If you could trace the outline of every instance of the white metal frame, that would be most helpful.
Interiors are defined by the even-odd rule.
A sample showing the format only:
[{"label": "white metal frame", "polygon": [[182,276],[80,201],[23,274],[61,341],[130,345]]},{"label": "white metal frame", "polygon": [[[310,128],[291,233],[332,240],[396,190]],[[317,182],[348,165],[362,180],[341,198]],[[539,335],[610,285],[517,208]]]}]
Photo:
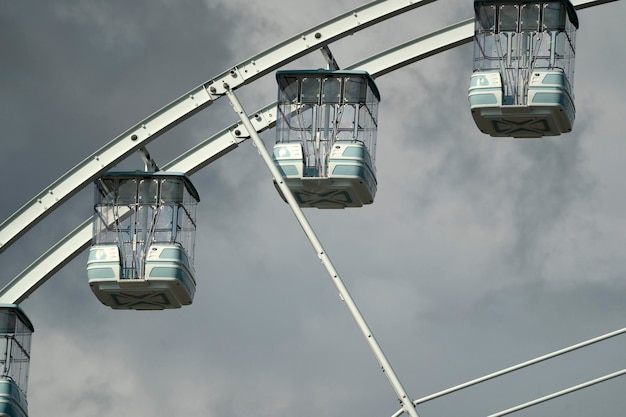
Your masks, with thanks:
[{"label": "white metal frame", "polygon": [[299,223],[338,292],[341,300],[344,302],[380,366],[382,371],[386,376],[402,406],[403,410],[412,417],[419,417],[412,401],[373,334],[340,276],[304,214],[288,185],[266,149],[262,140],[259,136],[234,92],[226,85],[226,94],[242,123],[250,133],[254,144]]},{"label": "white metal frame", "polygon": [[[170,129],[211,104],[226,92],[219,86],[226,83],[234,90],[263,76],[284,64],[351,34],[437,0],[420,0],[407,2],[392,0],[377,0],[299,34],[265,51],[204,83],[182,96],[120,135],[67,172],[0,224],[0,254],[46,216],[117,163]],[[473,35],[473,19],[468,19],[393,48],[346,68],[364,70],[376,78],[420,60],[469,42]],[[87,219],[0,290],[0,302],[20,303],[55,273],[88,247],[92,232]],[[223,130],[165,165],[162,169],[182,172],[191,175],[235,148],[251,136],[239,125],[234,128]],[[272,103],[255,113],[253,123],[258,132],[271,128],[275,125],[274,109],[276,104]],[[618,0],[574,0],[575,9],[582,9],[612,2]],[[208,92],[211,85],[216,93]]]},{"label": "white metal frame", "polygon": [[[437,0],[417,0],[413,1],[393,0],[377,0],[348,12],[299,34],[241,63],[193,89],[127,130],[73,168],[32,199],[0,225],[0,254],[16,240],[60,205],[121,160],[167,131],[210,105],[224,93],[221,86],[226,83],[233,89],[249,83],[266,75],[283,65],[335,41],[398,15],[430,3]],[[216,87],[218,95],[208,93],[211,87]],[[236,138],[230,141],[231,149],[236,147]]]},{"label": "white metal frame", "polygon": [[[214,101],[223,95],[227,95],[241,119],[241,124],[223,130],[164,166],[162,170],[174,170],[192,174],[235,148],[242,142],[251,137],[279,185],[300,223],[364,335],[404,407],[391,417],[398,417],[404,410],[413,417],[418,417],[414,407],[418,404],[573,350],[625,332],[623,329],[486,376],[415,401],[411,401],[370,331],[322,247],[272,162],[257,133],[275,126],[275,103],[267,106],[248,118],[233,92],[236,88],[249,83],[314,50],[321,49],[327,59],[331,56],[327,45],[346,36],[436,0],[401,1],[397,0],[378,0],[344,14],[304,32],[240,64],[195,88],[123,133],[69,171],[35,197],[0,225],[0,254],[37,223],[91,182],[136,150],[140,150],[147,164],[154,164],[145,150],[145,145],[176,125],[209,106]],[[0,291],[0,303],[19,304],[56,272],[89,246],[92,237],[91,219],[87,219],[74,230],[31,264]],[[473,34],[473,19],[469,19],[379,54],[347,68],[365,70],[376,78],[417,61],[471,41]],[[492,415],[498,417],[624,374],[626,369],[572,387]],[[617,0],[573,0],[577,10],[608,3]]]},{"label": "white metal frame", "polygon": [[[473,19],[469,19],[416,39],[412,41],[376,55],[346,68],[346,70],[364,70],[376,78],[420,60],[471,41],[473,34]],[[0,302],[21,303],[49,278],[89,246],[92,236],[91,219],[87,219],[0,290]],[[161,170],[181,172],[191,175],[237,147],[242,142],[249,138],[250,134],[241,122],[232,127],[226,128],[162,167]],[[276,122],[275,114],[276,102],[257,111],[251,119],[254,128],[258,132],[273,128]],[[20,236],[37,222],[51,213],[51,209],[40,213],[35,221],[29,224],[24,220],[22,229],[17,232]],[[226,93],[221,86],[213,91],[207,90],[207,94],[211,94],[211,101]],[[85,176],[81,180],[75,193],[89,184],[93,178]],[[19,214],[23,207],[5,222],[22,222]],[[113,162],[116,163],[126,157],[126,152]],[[50,188],[67,176],[67,174],[48,188]],[[18,228],[7,226],[6,230]],[[99,171],[96,177],[105,173]],[[82,163],[88,163],[90,157]]]}]

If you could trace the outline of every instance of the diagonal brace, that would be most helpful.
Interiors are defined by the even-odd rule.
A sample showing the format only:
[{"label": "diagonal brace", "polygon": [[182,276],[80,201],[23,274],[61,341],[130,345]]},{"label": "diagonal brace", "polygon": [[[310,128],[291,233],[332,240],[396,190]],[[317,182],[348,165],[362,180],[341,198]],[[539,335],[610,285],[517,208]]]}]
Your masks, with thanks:
[{"label": "diagonal brace", "polygon": [[224,91],[235,111],[240,118],[243,125],[247,129],[256,148],[271,173],[279,188],[293,212],[323,265],[327,271],[332,281],[339,293],[340,299],[344,301],[350,313],[361,331],[374,355],[381,367],[383,372],[387,377],[403,408],[410,417],[419,417],[412,401],[409,397],[378,343],[343,282],[300,207],[277,167],[274,163],[264,144],[235,94],[228,85],[224,83]]}]

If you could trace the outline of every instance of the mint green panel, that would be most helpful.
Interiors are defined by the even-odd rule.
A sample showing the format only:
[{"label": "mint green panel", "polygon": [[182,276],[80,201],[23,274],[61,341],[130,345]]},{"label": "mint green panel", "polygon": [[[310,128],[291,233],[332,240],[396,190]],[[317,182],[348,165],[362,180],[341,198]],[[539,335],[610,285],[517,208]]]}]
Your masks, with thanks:
[{"label": "mint green panel", "polygon": [[283,176],[295,176],[299,175],[297,166],[295,165],[288,165],[276,164],[276,165],[280,171]]},{"label": "mint green panel", "polygon": [[533,98],[532,103],[558,104],[565,106],[566,98],[564,94],[560,93],[546,93],[540,92],[542,93],[536,93]]},{"label": "mint green panel", "polygon": [[542,84],[560,85],[561,86],[568,87],[568,83],[564,75],[562,74],[547,74],[542,81]]},{"label": "mint green panel", "polygon": [[482,93],[478,94],[474,94],[469,97],[470,104],[471,106],[478,105],[498,105],[498,99],[496,95],[492,93]]},{"label": "mint green panel", "polygon": [[156,266],[151,268],[149,274],[149,280],[154,283],[159,282],[163,279],[176,280],[176,282],[171,282],[167,284],[168,289],[175,292],[179,290],[175,289],[179,284],[183,286],[188,297],[192,298],[195,291],[195,281],[186,268],[180,265],[172,264],[168,266]]},{"label": "mint green panel", "polygon": [[470,82],[470,87],[484,87],[489,85],[489,82],[486,76],[482,75],[478,76],[475,76],[471,77]]},{"label": "mint green panel", "polygon": [[183,271],[182,267],[154,267],[150,272],[150,277],[175,278],[181,280],[185,279],[185,275]]},{"label": "mint green panel", "polygon": [[349,146],[343,151],[342,156],[347,157],[352,157],[363,158],[365,155],[365,149],[364,147],[356,146]]},{"label": "mint green panel", "polygon": [[[96,268],[92,268],[87,270],[87,274],[89,279],[97,279],[116,278],[115,269],[112,267],[101,267],[100,265]],[[119,268],[116,264],[116,269],[120,269]]]},{"label": "mint green panel", "polygon": [[340,175],[345,176],[355,176],[364,177],[364,171],[363,167],[359,166],[339,165],[333,169],[332,176],[338,176]]},{"label": "mint green panel", "polygon": [[28,417],[26,396],[18,387],[12,379],[4,378],[0,378],[0,416],[15,417]]},{"label": "mint green panel", "polygon": [[166,248],[161,251],[161,252],[159,256],[160,259],[165,259],[182,260],[186,262],[187,258],[182,250],[174,248]]}]

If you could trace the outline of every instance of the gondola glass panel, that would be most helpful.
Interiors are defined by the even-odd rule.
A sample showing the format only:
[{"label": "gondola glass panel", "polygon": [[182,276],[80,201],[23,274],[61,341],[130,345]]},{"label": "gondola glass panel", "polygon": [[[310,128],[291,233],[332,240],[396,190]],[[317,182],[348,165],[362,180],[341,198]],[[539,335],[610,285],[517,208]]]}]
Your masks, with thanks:
[{"label": "gondola glass panel", "polygon": [[378,122],[377,115],[380,96],[372,77],[363,71],[299,70],[301,71],[278,71],[276,76],[278,81],[277,138],[273,151],[273,159],[301,207],[330,208],[360,207],[373,202],[377,186],[375,164],[374,166]]},{"label": "gondola glass panel", "polygon": [[520,0],[475,0],[474,70],[470,80],[469,95],[470,108],[475,122],[481,131],[495,137],[511,137],[530,138],[559,135],[572,130],[575,114],[573,87],[575,52],[575,36],[578,23],[576,12],[569,0],[543,2]]},{"label": "gondola glass panel", "polygon": [[176,308],[192,303],[196,285],[193,264],[196,224],[196,206],[199,199],[198,193],[184,174],[160,172],[123,172],[106,174],[95,182],[94,240],[90,250],[87,271],[91,289],[102,303],[115,309],[147,310]]},{"label": "gondola glass panel", "polygon": [[30,360],[31,340],[34,329],[32,324],[22,310],[16,305],[0,305],[0,368],[2,372],[0,379],[0,417],[27,417],[27,390]]}]

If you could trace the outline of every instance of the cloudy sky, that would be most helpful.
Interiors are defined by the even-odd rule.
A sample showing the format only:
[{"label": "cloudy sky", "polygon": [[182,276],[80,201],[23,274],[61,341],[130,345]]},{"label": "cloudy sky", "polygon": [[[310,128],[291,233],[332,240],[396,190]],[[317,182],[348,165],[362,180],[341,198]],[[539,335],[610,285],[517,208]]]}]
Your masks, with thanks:
[{"label": "cloudy sky", "polygon": [[[382,96],[377,156],[378,191],[374,205],[341,211],[306,210],[306,214],[408,392],[414,399],[625,326],[626,200],[623,183],[626,142],[621,123],[626,108],[624,22],[626,3],[619,2],[580,11],[575,83],[577,114],[573,133],[539,140],[492,139],[481,134],[473,124],[466,99],[473,50],[469,44],[401,69],[376,80]],[[288,207],[275,192],[270,175],[250,142],[244,142],[239,148],[191,177],[200,194],[196,263],[198,286],[193,306],[162,312],[121,312],[100,305],[87,286],[84,252],[21,304],[35,326],[28,397],[30,417],[153,416],[269,417],[278,415],[388,417],[399,408],[396,397]],[[0,143],[0,222],[61,175],[131,126],[196,86],[285,39],[362,4],[358,0],[280,1],[215,0],[57,1],[0,1],[0,122],[3,131]],[[626,367],[626,339],[618,338],[417,407],[420,417],[483,416]],[[340,66],[346,66],[398,44],[472,16],[472,1],[442,0],[330,45]],[[88,187],[0,255],[1,283],[7,283],[33,260],[92,213],[92,190]],[[626,408],[623,377],[517,413],[521,416],[617,416]],[[223,100],[149,144],[149,150],[161,165],[237,120],[229,105]],[[275,83],[271,74],[237,92],[249,113],[276,100]],[[317,52],[291,64],[287,68],[318,68],[326,63]],[[134,154],[118,168],[141,169],[141,160]],[[262,134],[267,147],[274,143],[274,130]]]}]

